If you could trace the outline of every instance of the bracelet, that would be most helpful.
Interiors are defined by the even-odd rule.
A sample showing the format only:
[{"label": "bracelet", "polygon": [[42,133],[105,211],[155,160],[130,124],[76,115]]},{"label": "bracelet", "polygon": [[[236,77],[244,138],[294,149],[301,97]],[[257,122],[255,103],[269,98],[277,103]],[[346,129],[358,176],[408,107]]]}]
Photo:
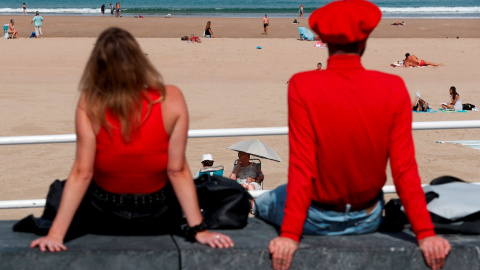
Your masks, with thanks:
[{"label": "bracelet", "polygon": [[208,228],[208,224],[204,221],[206,220],[202,220],[202,222],[196,226],[190,227],[186,223],[185,225],[182,229],[187,236],[187,237],[192,239],[193,240],[198,232],[206,231]]}]

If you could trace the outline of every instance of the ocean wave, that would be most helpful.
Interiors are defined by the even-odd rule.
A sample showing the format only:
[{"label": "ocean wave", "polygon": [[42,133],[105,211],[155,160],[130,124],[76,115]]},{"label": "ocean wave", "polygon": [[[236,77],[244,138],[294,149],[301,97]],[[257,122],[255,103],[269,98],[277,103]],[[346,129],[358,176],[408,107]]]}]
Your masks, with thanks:
[{"label": "ocean wave", "polygon": [[434,13],[432,14],[439,13],[480,13],[480,6],[478,7],[401,7],[397,8],[391,7],[380,7],[380,8],[382,12],[391,13]]},{"label": "ocean wave", "polygon": [[[39,13],[46,13],[53,14],[51,13],[70,14],[83,14],[98,13],[100,12],[100,8],[37,8],[39,9],[34,8],[30,8],[26,10],[32,15],[35,11],[39,11]],[[20,8],[16,9],[8,8],[0,8],[0,13],[22,13],[22,9]]]}]

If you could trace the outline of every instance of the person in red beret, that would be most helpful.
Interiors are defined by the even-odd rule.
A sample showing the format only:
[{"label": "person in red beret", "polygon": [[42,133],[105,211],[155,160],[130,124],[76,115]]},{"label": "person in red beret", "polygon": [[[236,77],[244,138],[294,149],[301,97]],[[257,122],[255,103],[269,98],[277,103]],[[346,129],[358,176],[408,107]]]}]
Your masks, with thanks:
[{"label": "person in red beret", "polygon": [[376,71],[366,70],[361,63],[361,57],[365,51],[367,38],[381,20],[381,12],[377,6],[365,0],[344,0],[330,3],[312,13],[309,20],[310,28],[317,33],[322,41],[328,43],[329,56],[326,70],[313,70],[296,74],[289,80],[288,97],[289,123],[289,163],[288,184],[266,193],[256,199],[255,215],[280,227],[280,236],[272,240],[269,245],[274,269],[288,269],[303,234],[314,235],[329,235],[362,234],[376,231],[380,223],[384,202],[382,188],[386,181],[386,166],[389,161],[395,186],[426,262],[433,269],[441,269],[451,248],[448,241],[436,235],[428,212],[415,158],[413,138],[411,133],[412,117],[410,98],[403,80],[397,76]]}]

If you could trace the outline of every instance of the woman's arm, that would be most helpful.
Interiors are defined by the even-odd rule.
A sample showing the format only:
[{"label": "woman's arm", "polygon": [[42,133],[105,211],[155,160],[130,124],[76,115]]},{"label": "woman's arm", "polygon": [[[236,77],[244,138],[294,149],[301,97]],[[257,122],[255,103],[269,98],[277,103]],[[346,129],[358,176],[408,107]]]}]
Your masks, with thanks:
[{"label": "woman's arm", "polygon": [[[162,113],[167,130],[170,134],[168,153],[167,174],[176,196],[185,215],[189,227],[193,227],[202,223],[203,218],[199,208],[197,195],[192,176],[185,157],[185,152],[188,128],[188,112],[184,98],[180,90],[173,86],[166,86],[166,98],[162,105]],[[209,245],[212,247],[227,248],[233,246],[233,242],[228,236],[221,234],[207,231],[197,232],[195,238],[200,243]]]},{"label": "woman's arm", "polygon": [[84,96],[82,94],[76,112],[76,129],[77,139],[75,160],[63,192],[58,213],[54,220],[47,236],[34,240],[31,244],[32,248],[38,246],[42,252],[48,249],[50,252],[57,252],[67,249],[63,244],[63,240],[74,216],[81,202],[92,179],[96,145],[95,133],[85,110]]},{"label": "woman's arm", "polygon": [[240,160],[238,160],[237,165],[235,165],[234,169],[230,176],[230,179],[235,180],[237,179],[237,175],[239,171],[240,167]]},{"label": "woman's arm", "polygon": [[212,31],[210,27],[209,30],[208,28],[211,38],[214,38],[213,32]]}]

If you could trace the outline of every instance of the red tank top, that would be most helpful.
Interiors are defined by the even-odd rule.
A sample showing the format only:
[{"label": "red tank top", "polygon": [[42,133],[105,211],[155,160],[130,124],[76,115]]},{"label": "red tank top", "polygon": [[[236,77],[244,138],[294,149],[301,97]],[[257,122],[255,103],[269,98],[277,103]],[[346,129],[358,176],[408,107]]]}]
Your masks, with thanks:
[{"label": "red tank top", "polygon": [[[93,177],[96,183],[102,188],[109,192],[123,194],[133,193],[142,194],[154,193],[164,187],[167,181],[167,176],[166,172],[168,157],[169,136],[165,130],[160,102],[156,103],[151,106],[150,112],[147,116],[149,102],[145,97],[142,102],[142,123],[131,142],[125,142],[122,136],[120,128],[119,121],[106,112],[106,119],[111,126],[110,130],[111,136],[102,125],[96,137],[96,152]],[[159,99],[161,93],[150,91],[147,93],[152,101]]]}]

